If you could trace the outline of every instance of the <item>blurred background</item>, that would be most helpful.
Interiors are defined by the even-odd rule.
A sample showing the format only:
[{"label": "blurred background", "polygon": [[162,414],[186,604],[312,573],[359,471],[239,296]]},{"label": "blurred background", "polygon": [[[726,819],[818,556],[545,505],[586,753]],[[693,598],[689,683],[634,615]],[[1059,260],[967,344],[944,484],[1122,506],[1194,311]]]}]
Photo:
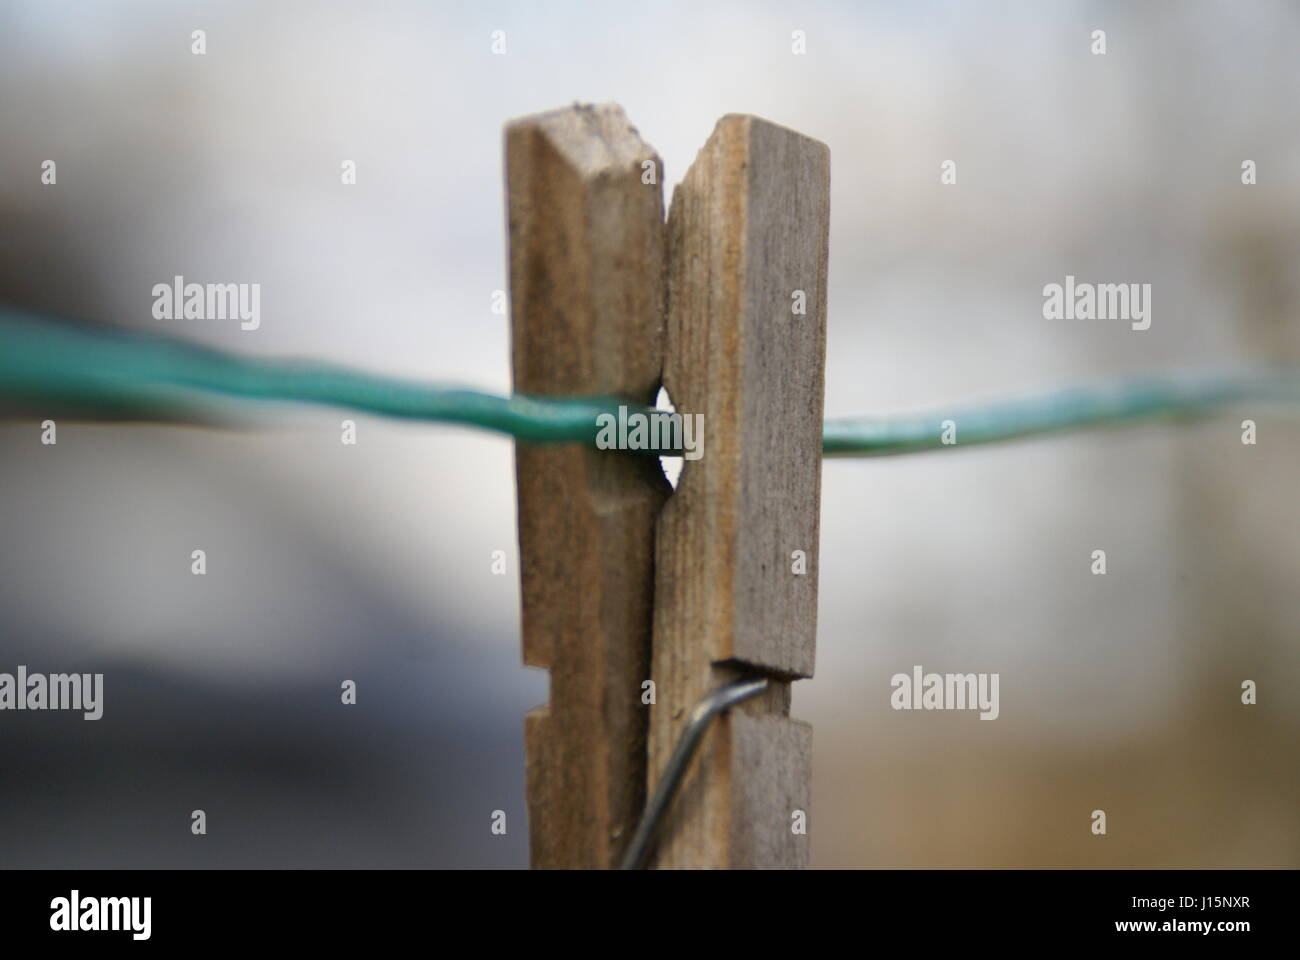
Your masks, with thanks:
[{"label": "blurred background", "polygon": [[[724,112],[751,112],[826,141],[833,155],[827,416],[926,408],[1132,373],[1300,361],[1300,8],[1288,2],[994,3],[46,3],[0,0],[0,299],[11,305],[177,335],[248,355],[314,357],[390,374],[509,390],[508,318],[491,312],[493,291],[507,287],[501,127],[510,118],[579,101],[617,101],[665,161],[667,195]],[[39,419],[0,420],[0,671],[103,671],[105,714],[0,714],[0,867],[226,866],[523,867],[527,862],[521,715],[547,698],[546,674],[521,667],[511,444],[495,435],[358,417],[358,445],[340,445],[338,411],[270,409],[257,431],[60,421],[57,447],[39,444]],[[815,725],[813,864],[822,867],[1300,867],[1300,589],[1300,426],[1260,410],[1258,445],[1240,444],[1241,413],[1192,426],[1155,425],[912,457],[824,464],[817,677],[796,684],[793,714]],[[916,664],[938,672],[1000,672],[1001,717],[889,709],[890,677]],[[153,320],[151,286],[179,274],[198,282],[260,282],[262,328],[244,333],[236,321]],[[1070,273],[1085,281],[1152,283],[1153,322],[1044,320],[1042,288]],[[190,810],[208,813],[207,837],[190,835]],[[1108,812],[1108,836],[1090,835],[1092,810]],[[339,704],[339,683],[357,681],[357,706]],[[193,549],[207,550],[208,575],[190,575]],[[1244,679],[1258,682],[1259,705],[1240,705]],[[1108,575],[1091,575],[1092,550],[1107,550]],[[192,30],[207,31],[207,55],[191,54]],[[940,185],[942,161],[956,161],[957,185]],[[342,161],[356,161],[356,186],[340,185]],[[43,160],[57,161],[57,185],[40,183]],[[507,812],[507,835],[489,832],[493,810]],[[1244,159],[1257,163],[1258,185],[1241,185]],[[791,54],[791,31],[806,32],[807,54]],[[1090,53],[1095,29],[1106,30],[1107,55]],[[494,550],[506,551],[507,575],[491,574]]]}]

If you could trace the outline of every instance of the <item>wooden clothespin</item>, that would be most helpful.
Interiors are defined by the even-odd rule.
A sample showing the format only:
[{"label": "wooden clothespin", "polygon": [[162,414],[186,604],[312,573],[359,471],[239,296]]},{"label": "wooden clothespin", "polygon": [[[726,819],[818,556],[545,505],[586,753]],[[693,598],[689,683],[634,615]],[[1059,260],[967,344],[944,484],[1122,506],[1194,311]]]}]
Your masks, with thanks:
[{"label": "wooden clothespin", "polygon": [[[531,863],[538,868],[614,868],[645,804],[647,708],[642,702],[642,683],[649,677],[655,519],[670,489],[654,457],[565,446],[538,446],[516,445],[524,661],[551,670],[550,703],[528,714],[525,724]],[[620,107],[571,107],[512,122],[506,132],[513,373],[516,393],[569,396],[622,396],[643,406],[653,403],[662,368],[665,256],[660,160],[629,125]],[[654,177],[644,177],[645,163],[653,164]]]},{"label": "wooden clothespin", "polygon": [[[525,661],[552,669],[551,701],[527,718],[529,812],[534,867],[613,867],[694,705],[711,689],[738,676],[765,676],[767,692],[716,721],[666,816],[655,861],[659,867],[794,867],[807,865],[811,728],[789,718],[791,680],[812,675],[815,635],[830,159],[825,145],[755,117],[724,116],[676,192],[665,232],[658,160],[615,107],[573,108],[516,121],[507,128],[515,387],[520,393],[620,395],[645,404],[662,379],[679,413],[704,415],[704,454],[687,464],[671,497],[654,459],[640,454],[519,445],[517,453]],[[645,678],[653,679],[654,704],[644,704]]]},{"label": "wooden clothespin", "polygon": [[687,465],[659,520],[652,672],[659,697],[650,722],[650,783],[666,761],[690,707],[709,689],[739,674],[768,676],[772,682],[763,696],[723,715],[707,736],[694,769],[679,792],[659,844],[659,867],[797,867],[808,865],[808,836],[797,831],[808,813],[811,772],[811,727],[790,719],[790,680],[813,675],[816,621],[829,199],[829,151],[823,144],[756,117],[724,116],[674,194],[669,220],[669,316],[664,383],[678,410],[704,413],[705,456]]}]

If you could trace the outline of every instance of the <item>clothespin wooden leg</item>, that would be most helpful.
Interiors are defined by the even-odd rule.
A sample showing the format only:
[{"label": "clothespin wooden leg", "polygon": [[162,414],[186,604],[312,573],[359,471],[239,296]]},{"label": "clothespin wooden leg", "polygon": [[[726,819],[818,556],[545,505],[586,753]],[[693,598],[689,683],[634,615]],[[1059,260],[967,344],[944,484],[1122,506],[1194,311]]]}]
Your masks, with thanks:
[{"label": "clothespin wooden leg", "polygon": [[[565,446],[517,444],[516,463],[525,663],[550,669],[550,701],[525,718],[532,865],[541,868],[615,867],[645,802],[647,708],[640,697],[649,672],[655,521],[669,488],[654,457]],[[660,160],[616,106],[575,107],[513,121],[506,133],[514,387],[524,394],[622,396],[641,405],[652,404],[661,369],[665,299],[665,249]]]},{"label": "clothespin wooden leg", "polygon": [[665,821],[656,862],[659,867],[802,867],[809,863],[808,837],[799,830],[808,817],[812,728],[790,719],[790,681],[813,673],[816,607],[829,199],[829,150],[824,144],[757,118],[724,116],[675,193],[669,217],[669,309],[664,381],[679,413],[704,413],[703,458],[688,462],[659,519],[652,672],[658,697],[650,718],[650,788],[666,764],[691,708],[708,690],[737,675],[758,674],[773,680],[764,694],[716,720]]}]

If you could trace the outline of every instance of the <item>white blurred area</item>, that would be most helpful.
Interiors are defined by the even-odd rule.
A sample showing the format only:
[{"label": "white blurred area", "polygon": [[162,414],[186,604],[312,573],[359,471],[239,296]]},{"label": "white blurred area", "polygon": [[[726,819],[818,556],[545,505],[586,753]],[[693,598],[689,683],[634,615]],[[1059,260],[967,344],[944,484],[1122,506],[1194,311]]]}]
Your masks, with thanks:
[{"label": "white blurred area", "polygon": [[[617,101],[664,159],[668,194],[721,114],[748,111],[822,139],[832,150],[827,416],[923,408],[1129,373],[1300,361],[1300,130],[1295,121],[1300,8],[1288,3],[823,3],[643,4],[209,3],[55,4],[0,2],[0,296],[13,304],[187,336],[238,353],[313,357],[387,373],[508,390],[508,319],[490,312],[492,291],[506,286],[501,130],[506,119],[576,101]],[[1300,866],[1300,594],[1299,427],[1261,411],[1258,446],[1242,447],[1238,417],[824,466],[818,676],[796,686],[794,714],[815,724],[814,866]],[[34,634],[234,685],[285,673],[327,684],[371,637],[352,597],[393,612],[453,667],[458,731],[522,729],[522,712],[546,699],[545,675],[520,667],[512,453],[506,440],[451,428],[361,420],[357,448],[339,446],[337,412],[298,413],[259,433],[73,424],[60,428],[59,471],[36,459],[31,423],[0,424],[0,530],[7,554],[0,612]],[[889,710],[889,677],[916,664],[935,671],[1001,673],[1001,718]],[[1120,321],[1044,321],[1041,288],[1065,277],[1153,284],[1153,327],[1139,334]],[[261,282],[263,326],[151,319],[151,286],[179,274],[196,281]],[[523,818],[521,750],[493,752],[506,799],[445,780],[467,818],[503,805]],[[169,582],[151,564],[202,541],[232,565],[197,594],[183,566]],[[1239,706],[1240,681],[1259,682],[1259,706]],[[1089,814],[1106,808],[1110,835],[1091,837]],[[45,158],[58,160],[57,187],[38,183]],[[490,575],[495,549],[508,551],[509,576]],[[1240,184],[1241,160],[1257,162],[1258,186]],[[1088,572],[1096,548],[1108,551],[1108,576]],[[957,162],[957,185],[940,186],[940,162]],[[1107,55],[1089,53],[1092,30],[1107,30]],[[189,53],[194,28],[207,30],[207,55]],[[790,54],[792,30],[807,32],[807,55]],[[346,159],[357,161],[357,185],[339,184]],[[505,30],[507,55],[491,54],[491,31]],[[57,604],[40,591],[53,580],[67,592]]]}]

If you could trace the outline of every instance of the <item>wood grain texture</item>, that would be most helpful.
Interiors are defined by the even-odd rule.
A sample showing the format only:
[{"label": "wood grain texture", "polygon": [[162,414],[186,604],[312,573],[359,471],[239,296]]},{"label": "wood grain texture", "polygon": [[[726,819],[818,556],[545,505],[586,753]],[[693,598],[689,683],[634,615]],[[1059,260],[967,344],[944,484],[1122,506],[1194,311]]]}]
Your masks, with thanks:
[{"label": "wood grain texture", "polygon": [[[669,219],[669,306],[664,382],[679,412],[704,414],[705,456],[685,465],[677,489],[659,516],[653,668],[657,691],[650,732],[650,783],[667,762],[685,717],[702,694],[737,673],[761,673],[774,679],[771,690],[715,722],[668,818],[656,861],[659,867],[796,867],[808,864],[808,838],[791,833],[792,811],[808,809],[812,730],[788,718],[791,679],[812,675],[815,645],[829,198],[829,152],[825,145],[756,117],[724,116],[675,193]],[[792,312],[794,290],[805,292],[806,314]],[[794,551],[806,556],[806,575],[792,572]]]},{"label": "wood grain texture", "polygon": [[[575,447],[519,444],[515,446],[525,663],[550,669],[550,703],[529,713],[525,721],[532,865],[541,868],[607,868],[615,865],[645,803],[647,709],[641,702],[641,684],[648,677],[653,596],[653,548],[656,518],[669,489],[655,458]],[[574,107],[513,121],[506,130],[513,371],[515,392],[548,395],[607,395],[652,404],[661,371],[665,302],[665,241],[659,159],[616,106]],[[655,184],[643,183],[643,162],[655,163]]]}]

